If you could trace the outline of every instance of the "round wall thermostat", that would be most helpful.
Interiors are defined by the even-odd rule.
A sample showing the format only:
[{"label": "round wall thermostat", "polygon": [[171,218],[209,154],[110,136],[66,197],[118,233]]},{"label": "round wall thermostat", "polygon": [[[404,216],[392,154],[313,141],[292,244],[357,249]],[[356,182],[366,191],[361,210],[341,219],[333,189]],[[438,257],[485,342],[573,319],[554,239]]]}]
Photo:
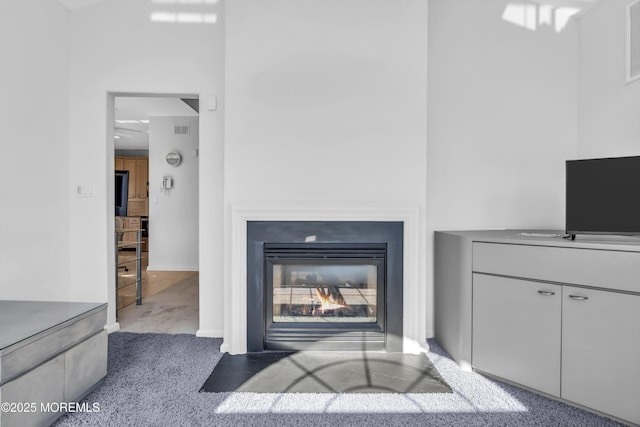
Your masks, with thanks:
[{"label": "round wall thermostat", "polygon": [[177,151],[170,151],[166,156],[166,162],[171,166],[177,166],[181,163],[182,159],[182,158],[181,154]]}]

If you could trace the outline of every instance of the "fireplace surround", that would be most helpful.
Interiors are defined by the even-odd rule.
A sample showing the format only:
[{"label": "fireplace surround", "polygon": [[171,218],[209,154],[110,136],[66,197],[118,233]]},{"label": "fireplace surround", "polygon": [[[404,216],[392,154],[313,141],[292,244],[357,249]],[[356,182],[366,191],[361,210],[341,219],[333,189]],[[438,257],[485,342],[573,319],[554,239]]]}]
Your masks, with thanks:
[{"label": "fireplace surround", "polygon": [[[426,246],[423,208],[417,205],[400,203],[354,202],[325,201],[321,202],[279,201],[235,202],[230,204],[229,219],[225,234],[225,252],[219,254],[225,258],[225,267],[223,295],[209,294],[204,298],[224,298],[224,311],[211,313],[223,319],[223,341],[220,351],[232,354],[243,354],[248,351],[247,340],[247,296],[248,292],[247,259],[248,255],[247,234],[248,223],[254,221],[358,221],[401,222],[403,226],[403,293],[402,352],[417,354],[427,349],[425,337],[429,336],[430,327],[429,323],[432,301],[429,295],[430,285],[427,280],[425,267],[428,254]],[[218,336],[214,330],[200,329],[197,336]]]},{"label": "fireplace surround", "polygon": [[371,350],[402,351],[403,303],[403,222],[345,221],[248,221],[247,226],[247,351],[254,352],[269,350]]}]

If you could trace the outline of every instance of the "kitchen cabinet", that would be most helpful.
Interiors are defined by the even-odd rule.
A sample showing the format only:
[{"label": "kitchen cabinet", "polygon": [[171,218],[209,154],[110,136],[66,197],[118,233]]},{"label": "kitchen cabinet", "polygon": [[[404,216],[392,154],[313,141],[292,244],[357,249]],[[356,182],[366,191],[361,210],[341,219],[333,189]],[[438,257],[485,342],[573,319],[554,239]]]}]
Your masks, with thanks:
[{"label": "kitchen cabinet", "polygon": [[148,216],[148,158],[144,157],[114,157],[114,166],[115,170],[122,170],[129,171],[128,206],[128,216]]},{"label": "kitchen cabinet", "polygon": [[136,230],[141,230],[141,219],[138,217],[119,217],[122,221],[122,229],[130,231],[123,232],[120,240],[128,242],[135,242],[137,239]]}]

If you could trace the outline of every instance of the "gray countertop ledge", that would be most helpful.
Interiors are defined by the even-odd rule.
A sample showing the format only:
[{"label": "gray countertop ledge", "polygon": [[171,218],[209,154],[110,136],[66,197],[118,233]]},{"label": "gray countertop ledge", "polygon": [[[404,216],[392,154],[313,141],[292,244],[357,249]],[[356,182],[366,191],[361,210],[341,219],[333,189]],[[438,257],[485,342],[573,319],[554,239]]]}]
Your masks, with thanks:
[{"label": "gray countertop ledge", "polygon": [[596,235],[578,234],[575,240],[564,239],[565,234],[563,230],[515,229],[494,229],[492,230],[435,230],[438,232],[447,233],[468,238],[475,242],[501,243],[508,244],[535,245],[552,246],[572,248],[612,250],[636,252],[640,252],[640,237],[634,236]]},{"label": "gray countertop ledge", "polygon": [[45,301],[28,301],[0,300],[0,355],[10,352],[39,338],[43,333],[48,334],[61,329],[70,324],[89,316],[106,308],[106,303],[55,302]]}]

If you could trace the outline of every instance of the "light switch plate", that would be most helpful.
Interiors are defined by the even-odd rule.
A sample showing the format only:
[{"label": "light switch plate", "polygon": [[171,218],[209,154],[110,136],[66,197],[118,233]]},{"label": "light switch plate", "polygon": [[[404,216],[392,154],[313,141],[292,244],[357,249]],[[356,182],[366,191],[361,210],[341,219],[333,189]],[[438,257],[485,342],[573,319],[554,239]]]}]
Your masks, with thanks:
[{"label": "light switch plate", "polygon": [[93,184],[82,184],[76,186],[76,196],[79,197],[94,197],[95,195],[95,185]]}]

